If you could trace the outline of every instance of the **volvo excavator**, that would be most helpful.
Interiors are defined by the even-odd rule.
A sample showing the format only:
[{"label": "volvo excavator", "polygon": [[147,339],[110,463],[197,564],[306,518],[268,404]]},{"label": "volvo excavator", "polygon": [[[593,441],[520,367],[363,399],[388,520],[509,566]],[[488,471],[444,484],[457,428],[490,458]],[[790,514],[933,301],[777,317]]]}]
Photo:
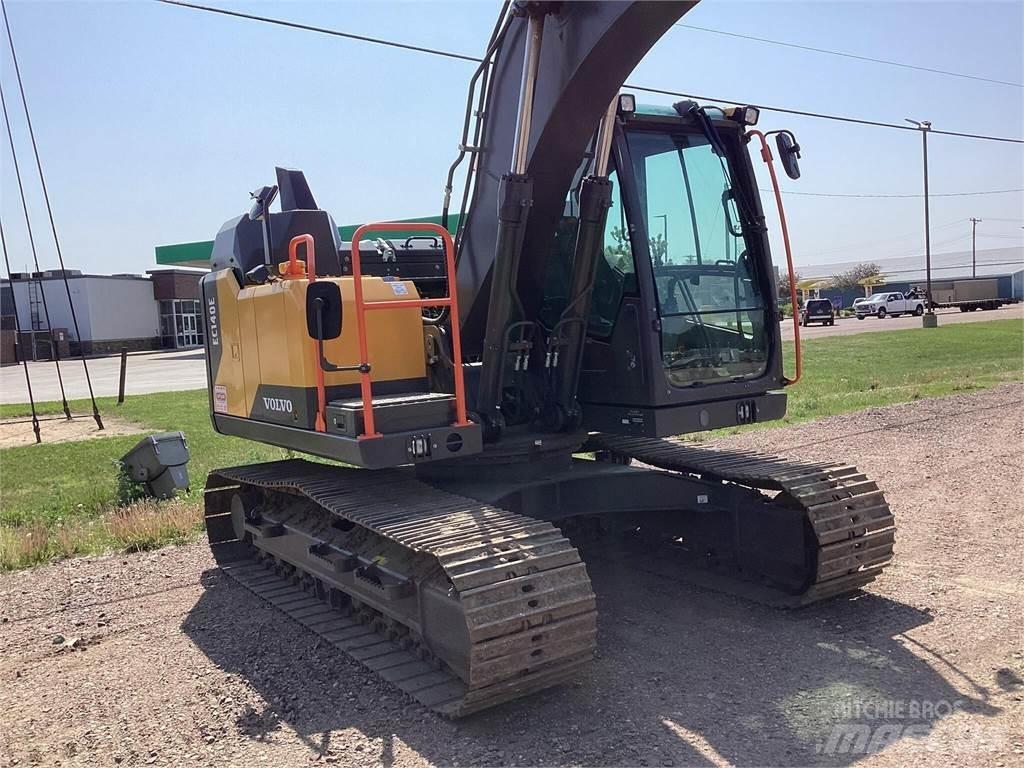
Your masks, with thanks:
[{"label": "volvo excavator", "polygon": [[[854,467],[835,462],[803,463],[757,454],[704,448],[678,435],[781,419],[786,412],[786,387],[796,381],[784,374],[776,280],[751,152],[768,163],[785,235],[772,147],[789,177],[799,177],[799,147],[790,131],[761,132],[755,107],[716,108],[682,100],[671,108],[645,108],[621,87],[642,56],[695,2],[506,2],[470,84],[458,156],[449,173],[440,223],[372,223],[342,242],[333,218],[318,207],[302,171],[277,168],[276,183],[252,192],[252,210],[225,223],[215,240],[209,273],[202,279],[211,415],[216,431],[316,456],[214,470],[205,488],[208,541],[221,568],[245,586],[430,709],[456,718],[573,679],[595,654],[596,608],[588,570],[609,558],[635,568],[670,568],[774,604],[798,606],[854,591],[871,582],[893,554],[894,519],[880,489]],[[453,196],[453,180],[466,162],[465,187]]]}]

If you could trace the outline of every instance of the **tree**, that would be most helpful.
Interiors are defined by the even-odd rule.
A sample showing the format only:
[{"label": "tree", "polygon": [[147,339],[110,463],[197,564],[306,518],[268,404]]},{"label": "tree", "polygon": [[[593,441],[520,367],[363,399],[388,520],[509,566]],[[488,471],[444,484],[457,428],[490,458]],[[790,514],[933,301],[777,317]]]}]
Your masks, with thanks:
[{"label": "tree", "polygon": [[[778,285],[779,295],[785,302],[791,299],[791,287],[788,272],[782,274]],[[794,281],[793,286],[797,286],[803,280],[802,275],[796,271],[794,273]]]},{"label": "tree", "polygon": [[873,262],[859,264],[847,271],[832,276],[831,283],[832,287],[838,289],[858,288],[862,287],[862,281],[869,278],[879,276],[882,271],[881,267],[877,264]]}]

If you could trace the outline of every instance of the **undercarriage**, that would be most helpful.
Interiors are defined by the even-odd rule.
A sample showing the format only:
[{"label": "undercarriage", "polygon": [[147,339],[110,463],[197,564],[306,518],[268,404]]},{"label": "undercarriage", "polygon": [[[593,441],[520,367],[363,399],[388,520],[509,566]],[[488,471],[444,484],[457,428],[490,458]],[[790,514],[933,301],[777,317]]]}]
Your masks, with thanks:
[{"label": "undercarriage", "polygon": [[593,656],[596,637],[596,602],[580,552],[592,568],[610,559],[629,567],[684,576],[694,583],[777,606],[798,607],[857,590],[873,580],[892,556],[894,521],[882,492],[854,467],[830,463],[802,463],[750,453],[713,451],[674,440],[599,436],[587,441],[595,459],[573,457],[555,446],[521,462],[482,463],[475,472],[436,470],[423,479],[406,470],[361,471],[297,460],[220,470],[209,476],[206,499],[207,528],[216,559],[231,576],[431,709],[455,718],[563,682]]}]

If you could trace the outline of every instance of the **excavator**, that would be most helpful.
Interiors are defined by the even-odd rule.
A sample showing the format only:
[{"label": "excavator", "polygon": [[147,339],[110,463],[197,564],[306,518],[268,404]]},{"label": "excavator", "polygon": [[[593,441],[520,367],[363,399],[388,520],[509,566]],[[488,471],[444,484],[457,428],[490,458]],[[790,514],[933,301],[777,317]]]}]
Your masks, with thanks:
[{"label": "excavator", "polygon": [[[792,274],[772,146],[789,178],[799,177],[799,146],[789,131],[760,132],[755,106],[714,107],[683,100],[669,107],[644,107],[621,88],[642,57],[696,2],[505,2],[470,84],[458,156],[449,171],[440,221],[363,224],[343,243],[331,214],[319,209],[303,172],[278,167],[275,183],[252,192],[251,210],[225,223],[214,241],[210,271],[202,280],[211,417],[216,431],[314,456],[214,470],[205,488],[205,528],[221,570],[433,711],[456,718],[574,679],[594,656],[598,615],[588,570],[607,562],[693,574],[696,582],[790,608],[857,591],[873,580],[893,555],[894,519],[880,489],[854,467],[835,462],[804,463],[760,454],[706,448],[678,436],[783,418],[793,378],[785,376],[776,280],[751,152],[768,163]],[[466,162],[460,207],[453,180]]]}]

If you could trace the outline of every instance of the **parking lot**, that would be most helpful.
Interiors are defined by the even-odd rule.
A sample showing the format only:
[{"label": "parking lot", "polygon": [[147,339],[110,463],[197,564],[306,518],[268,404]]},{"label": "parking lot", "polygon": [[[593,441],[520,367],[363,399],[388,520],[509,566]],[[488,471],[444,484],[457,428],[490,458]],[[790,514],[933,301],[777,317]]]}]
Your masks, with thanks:
[{"label": "parking lot", "polygon": [[[166,391],[180,391],[206,387],[205,355],[202,349],[179,350],[181,351],[136,353],[128,355],[126,373],[126,394],[142,394]],[[86,359],[94,393],[98,397],[118,395],[120,356]],[[60,384],[55,363],[42,361],[28,364],[34,397],[37,402],[60,400]],[[0,369],[0,404],[29,402],[23,367],[19,365],[8,365]],[[89,392],[82,362],[78,359],[67,359],[60,362],[60,371],[67,399],[88,398]]]},{"label": "parking lot", "polygon": [[[814,338],[872,332],[899,330],[922,327],[922,319],[908,314],[896,318],[889,316],[882,320],[872,316],[860,321],[853,317],[837,317],[835,326],[812,325],[800,329],[801,338]],[[957,310],[941,309],[936,311],[940,326],[947,324],[964,323],[1016,318],[1024,320],[1024,304],[1020,303],[1005,306],[997,310],[987,311],[977,311],[964,313]],[[788,318],[782,325],[782,339],[793,339],[793,320]]]}]

